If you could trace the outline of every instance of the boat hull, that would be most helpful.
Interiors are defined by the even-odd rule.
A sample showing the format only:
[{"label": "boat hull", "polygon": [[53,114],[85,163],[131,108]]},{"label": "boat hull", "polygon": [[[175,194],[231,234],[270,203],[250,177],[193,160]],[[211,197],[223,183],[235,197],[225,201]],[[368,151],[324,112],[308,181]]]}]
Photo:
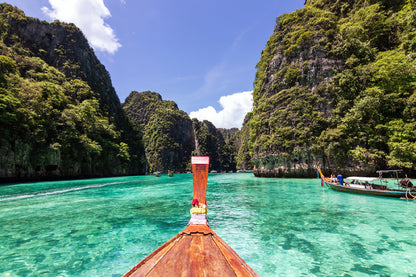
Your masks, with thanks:
[{"label": "boat hull", "polygon": [[399,198],[406,198],[407,194],[407,191],[403,190],[387,190],[369,189],[361,188],[363,189],[347,186],[349,185],[340,185],[336,183],[332,182],[324,181],[324,182],[327,187],[337,191],[347,192],[351,193],[360,194],[370,195],[381,196]]}]

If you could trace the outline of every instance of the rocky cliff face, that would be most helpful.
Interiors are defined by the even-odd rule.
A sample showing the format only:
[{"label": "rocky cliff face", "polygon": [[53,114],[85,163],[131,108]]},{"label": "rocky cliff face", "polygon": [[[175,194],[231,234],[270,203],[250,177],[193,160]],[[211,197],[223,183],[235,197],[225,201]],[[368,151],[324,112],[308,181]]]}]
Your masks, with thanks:
[{"label": "rocky cliff face", "polygon": [[178,172],[183,172],[190,169],[189,163],[191,154],[195,147],[195,140],[192,128],[192,121],[186,113],[178,109],[177,105],[172,101],[163,100],[159,93],[147,91],[140,93],[133,91],[126,99],[122,106],[133,123],[143,131],[147,163],[149,172],[159,171],[164,172],[171,170]]},{"label": "rocky cliff face", "polygon": [[[110,114],[115,115],[118,121],[123,121],[122,112],[119,99],[112,86],[110,77],[107,71],[97,58],[88,43],[82,32],[73,24],[62,23],[57,21],[50,23],[27,17],[26,18],[22,12],[20,17],[12,16],[5,17],[8,26],[4,38],[4,43],[8,46],[20,44],[26,49],[30,50],[31,54],[39,57],[48,64],[58,69],[62,72],[69,78],[73,79],[77,78],[86,81],[94,91],[100,94],[100,100],[103,106]],[[0,11],[6,15],[11,6],[3,6]]]},{"label": "rocky cliff face", "polygon": [[[404,111],[412,109],[415,86],[411,84],[415,78],[415,45],[409,40],[415,33],[415,3],[411,1],[339,1],[335,3],[325,0],[305,1],[305,7],[295,12],[278,17],[274,31],[261,55],[255,81],[253,112],[242,129],[250,134],[240,144],[238,160],[244,161],[242,147],[248,147],[254,166],[256,176],[281,177],[303,176],[310,177],[316,176],[316,167],[330,171],[341,169],[345,172],[361,174],[374,174],[374,170],[391,166],[415,168],[415,159],[399,154],[400,144],[396,141],[404,141],[395,135],[398,129],[413,126],[415,119]],[[410,140],[415,143],[416,137],[412,135]]]},{"label": "rocky cliff face", "polygon": [[[325,87],[332,79],[337,70],[342,70],[343,66],[342,61],[327,51],[327,47],[334,39],[330,32],[336,28],[336,19],[333,14],[324,10],[312,9],[308,6],[289,15],[284,15],[278,18],[275,30],[262,54],[262,58],[258,65],[258,70],[255,83],[253,115],[250,120],[250,136],[252,157],[255,165],[254,172],[256,176],[279,177],[308,176],[315,173],[316,154],[311,152],[312,138],[319,136],[325,127],[325,119],[332,110],[330,97]],[[322,21],[316,20],[318,16]]]},{"label": "rocky cliff face", "polygon": [[159,93],[147,91],[141,93],[133,91],[126,99],[123,104],[123,108],[130,119],[141,130],[143,130],[148,168],[148,172],[159,171],[166,172],[170,170],[182,172],[191,170],[190,159],[190,155],[197,155],[210,156],[210,170],[225,171],[235,170],[233,138],[237,130],[219,130],[210,121],[205,121],[201,122],[196,119],[191,120],[185,112],[179,110],[175,102],[163,100]]},{"label": "rocky cliff face", "polygon": [[205,120],[201,122],[196,119],[193,119],[193,126],[198,148],[196,148],[195,153],[197,155],[210,157],[210,170],[214,170],[218,172],[227,172],[236,170],[235,153],[236,152],[235,147],[234,138],[236,131],[235,129],[228,130],[222,129],[217,129],[210,121]]},{"label": "rocky cliff face", "polygon": [[234,140],[236,152],[235,151],[236,159],[235,157],[237,169],[244,170],[253,170],[253,165],[251,155],[249,147],[250,129],[249,121],[253,115],[250,111],[245,117],[242,129],[235,134]]},{"label": "rocky cliff face", "polygon": [[[90,86],[93,91],[99,94],[98,98],[102,109],[109,114],[113,122],[118,129],[123,131],[123,140],[128,141],[130,145],[138,155],[133,162],[132,168],[140,167],[140,158],[144,153],[141,145],[135,145],[136,138],[131,125],[124,113],[119,99],[112,85],[110,76],[108,72],[98,59],[81,31],[73,24],[62,23],[58,21],[51,23],[32,18],[26,17],[21,11],[19,16],[5,16],[5,21],[7,25],[7,29],[3,39],[4,43],[8,46],[19,44],[24,48],[30,51],[30,55],[37,56],[51,66],[64,73],[67,78],[84,80]],[[11,7],[7,5],[0,6],[0,12],[6,14]]]},{"label": "rocky cliff face", "polygon": [[[2,134],[9,133],[9,137],[2,136],[2,152],[8,157],[1,161],[3,172],[2,177],[15,178],[25,177],[29,178],[59,176],[64,177],[101,176],[144,173],[144,168],[142,162],[144,153],[140,134],[134,130],[121,108],[120,102],[112,86],[108,72],[96,57],[82,33],[75,25],[57,22],[49,23],[25,16],[23,12],[7,4],[0,4],[1,48],[2,62],[11,65],[10,69],[2,72],[2,98],[10,116],[2,118]],[[64,133],[71,128],[75,131],[71,142],[69,134],[64,139]],[[12,127],[11,123],[16,116],[22,117],[20,121]],[[89,118],[83,117],[82,112],[90,111]],[[94,118],[97,122],[90,122],[93,126],[87,126],[87,121]],[[24,136],[32,137],[32,141],[26,140]],[[25,113],[31,110],[33,115]],[[12,131],[10,127],[20,131]]]}]

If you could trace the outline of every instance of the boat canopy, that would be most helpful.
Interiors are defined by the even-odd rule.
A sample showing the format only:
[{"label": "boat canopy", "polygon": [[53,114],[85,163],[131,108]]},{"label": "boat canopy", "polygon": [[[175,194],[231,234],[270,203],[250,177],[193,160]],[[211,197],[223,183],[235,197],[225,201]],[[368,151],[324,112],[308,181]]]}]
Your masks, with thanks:
[{"label": "boat canopy", "polygon": [[349,180],[354,180],[363,182],[368,181],[366,182],[370,182],[380,179],[377,177],[359,177],[354,176],[350,177],[345,178]]}]

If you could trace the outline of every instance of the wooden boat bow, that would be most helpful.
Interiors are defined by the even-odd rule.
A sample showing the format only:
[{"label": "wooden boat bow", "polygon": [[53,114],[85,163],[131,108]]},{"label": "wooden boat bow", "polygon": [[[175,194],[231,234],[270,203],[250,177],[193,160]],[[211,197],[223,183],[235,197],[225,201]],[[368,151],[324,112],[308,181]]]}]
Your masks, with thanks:
[{"label": "wooden boat bow", "polygon": [[206,216],[207,208],[206,195],[209,161],[209,157],[192,157],[193,183],[193,197],[191,213],[191,218],[187,227],[153,252],[123,276],[216,276],[258,276],[252,268],[226,243],[209,227]]}]

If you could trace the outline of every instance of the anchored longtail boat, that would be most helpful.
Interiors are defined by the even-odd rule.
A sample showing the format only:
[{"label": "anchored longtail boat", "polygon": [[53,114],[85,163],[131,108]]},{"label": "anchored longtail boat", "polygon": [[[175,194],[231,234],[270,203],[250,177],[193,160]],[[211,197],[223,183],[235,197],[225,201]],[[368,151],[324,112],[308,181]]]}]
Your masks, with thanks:
[{"label": "anchored longtail boat", "polygon": [[[343,178],[331,178],[325,177],[322,173],[320,169],[318,169],[319,174],[322,181],[322,185],[326,184],[325,185],[329,188],[338,191],[370,195],[390,197],[407,199],[416,200],[416,189],[408,178],[403,179],[399,180],[398,173],[402,170],[381,170],[376,172],[379,173],[379,177],[348,177],[343,180]],[[384,184],[383,183],[383,173],[393,173],[396,175],[397,183],[397,188],[391,188]]]},{"label": "anchored longtail boat", "polygon": [[209,161],[209,157],[192,157],[193,187],[193,196],[191,212],[191,218],[186,228],[157,249],[129,271],[124,276],[212,276],[258,276],[250,266],[228,245],[209,227],[206,216],[207,210],[206,195]]}]

